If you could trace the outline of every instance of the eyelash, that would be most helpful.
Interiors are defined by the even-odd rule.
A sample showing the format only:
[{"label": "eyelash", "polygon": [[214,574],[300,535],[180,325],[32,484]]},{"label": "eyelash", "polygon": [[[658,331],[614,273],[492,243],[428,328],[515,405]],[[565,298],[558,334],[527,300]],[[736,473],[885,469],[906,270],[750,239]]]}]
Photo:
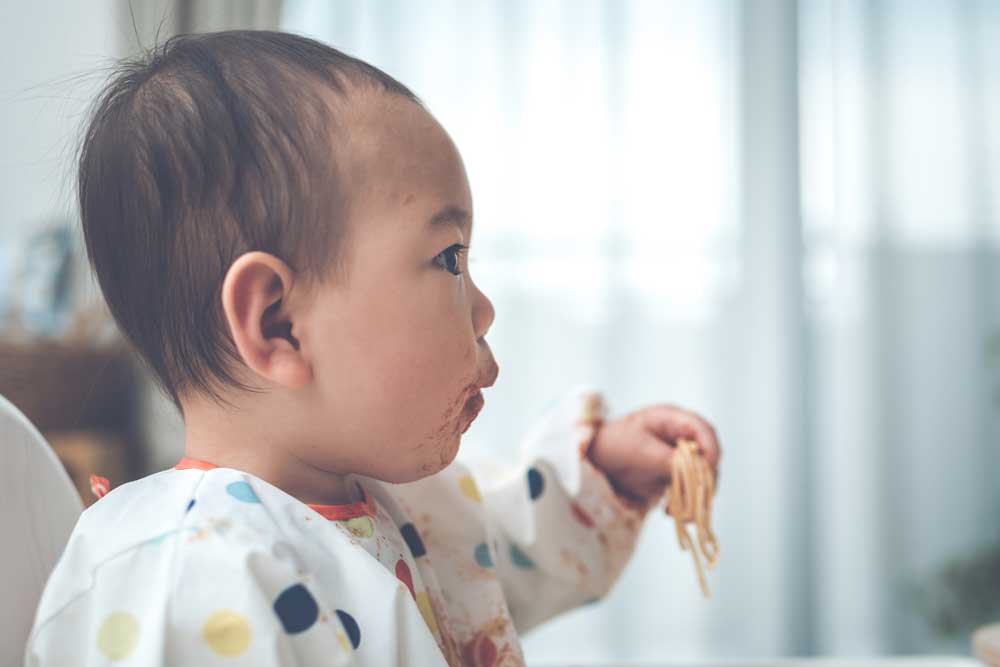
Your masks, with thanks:
[{"label": "eyelash", "polygon": [[[469,246],[462,244],[454,244],[437,255],[434,259],[437,260],[437,258],[442,256],[451,251],[455,251],[456,258],[455,262],[456,268],[459,264],[460,257],[469,249]],[[456,276],[463,274],[462,270],[457,272],[451,271],[446,264],[441,267]]]}]

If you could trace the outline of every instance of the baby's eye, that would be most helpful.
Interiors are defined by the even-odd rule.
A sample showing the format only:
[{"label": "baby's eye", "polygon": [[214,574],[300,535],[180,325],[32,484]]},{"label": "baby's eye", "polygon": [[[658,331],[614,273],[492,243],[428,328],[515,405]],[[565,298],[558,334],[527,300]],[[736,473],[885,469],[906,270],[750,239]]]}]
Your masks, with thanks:
[{"label": "baby's eye", "polygon": [[[434,259],[436,263],[444,268],[454,275],[459,275],[463,272],[459,270],[460,258],[464,252],[468,249],[468,245],[458,244],[454,244],[437,255]],[[438,258],[446,257],[444,265],[437,261]],[[454,257],[453,261],[448,261],[447,257]]]}]

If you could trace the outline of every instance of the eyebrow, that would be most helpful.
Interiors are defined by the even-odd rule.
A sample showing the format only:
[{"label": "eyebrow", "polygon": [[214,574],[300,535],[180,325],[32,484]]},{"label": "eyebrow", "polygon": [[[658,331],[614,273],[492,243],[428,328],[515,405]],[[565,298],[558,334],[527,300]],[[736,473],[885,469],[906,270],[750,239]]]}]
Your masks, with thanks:
[{"label": "eyebrow", "polygon": [[436,229],[445,226],[452,225],[458,227],[461,231],[465,231],[465,225],[469,226],[468,232],[469,242],[471,242],[472,229],[472,225],[469,213],[460,207],[449,205],[430,218],[428,227],[431,229]]}]

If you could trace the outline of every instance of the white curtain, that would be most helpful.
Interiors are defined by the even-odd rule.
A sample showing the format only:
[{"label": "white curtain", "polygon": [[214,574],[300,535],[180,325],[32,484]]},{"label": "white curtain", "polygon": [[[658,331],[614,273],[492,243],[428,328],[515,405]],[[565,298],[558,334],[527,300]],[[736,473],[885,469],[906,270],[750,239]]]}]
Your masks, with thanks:
[{"label": "white curtain", "polygon": [[968,653],[967,638],[938,638],[903,592],[949,560],[1000,537],[1000,455],[983,342],[999,325],[997,283],[1000,130],[1000,6],[993,2],[824,0],[692,1],[385,0],[365,2],[285,1],[281,27],[315,37],[381,67],[416,91],[456,141],[466,163],[476,207],[470,269],[498,311],[489,339],[503,370],[484,411],[466,435],[463,449],[510,457],[529,421],[573,381],[592,381],[605,388],[613,416],[659,401],[691,407],[716,423],[726,453],[714,519],[723,559],[710,575],[711,600],[702,599],[689,553],[680,552],[669,517],[651,516],[632,562],[607,601],[562,616],[524,638],[530,664],[935,652]]},{"label": "white curtain", "polygon": [[820,650],[969,651],[969,636],[936,639],[905,593],[912,584],[932,584],[942,565],[1000,541],[1000,451],[996,405],[990,401],[998,370],[989,366],[986,341],[1000,329],[998,243],[1000,228],[1000,4],[990,0],[924,1],[808,0],[801,17],[802,199],[807,320],[810,331],[808,370],[811,525],[804,535],[811,544],[813,600],[807,612]]}]

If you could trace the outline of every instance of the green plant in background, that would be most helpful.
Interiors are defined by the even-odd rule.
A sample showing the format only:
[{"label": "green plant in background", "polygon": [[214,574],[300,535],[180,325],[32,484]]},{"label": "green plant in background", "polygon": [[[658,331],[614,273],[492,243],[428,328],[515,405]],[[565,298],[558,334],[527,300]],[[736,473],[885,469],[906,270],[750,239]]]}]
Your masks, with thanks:
[{"label": "green plant in background", "polygon": [[[981,625],[1000,622],[1000,535],[994,544],[983,547],[970,556],[949,561],[934,574],[929,583],[910,585],[905,596],[922,611],[934,631],[945,638],[965,637]],[[992,375],[992,404],[1000,411],[1000,332],[996,332],[987,339],[985,347],[986,364]],[[997,525],[989,528],[1000,534],[1000,520]]]}]

